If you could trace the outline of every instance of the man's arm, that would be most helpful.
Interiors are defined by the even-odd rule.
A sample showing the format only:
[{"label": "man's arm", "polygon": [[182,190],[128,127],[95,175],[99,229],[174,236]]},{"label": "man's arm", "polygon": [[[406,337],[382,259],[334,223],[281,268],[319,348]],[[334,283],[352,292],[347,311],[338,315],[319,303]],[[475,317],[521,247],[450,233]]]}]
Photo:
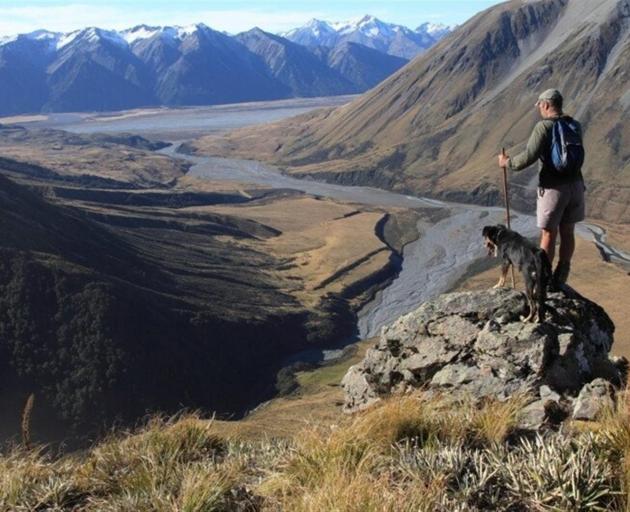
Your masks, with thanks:
[{"label": "man's arm", "polygon": [[508,159],[508,169],[515,171],[519,171],[528,167],[538,160],[546,146],[545,142],[548,135],[548,130],[544,121],[540,121],[535,126],[530,137],[525,150],[517,155]]}]

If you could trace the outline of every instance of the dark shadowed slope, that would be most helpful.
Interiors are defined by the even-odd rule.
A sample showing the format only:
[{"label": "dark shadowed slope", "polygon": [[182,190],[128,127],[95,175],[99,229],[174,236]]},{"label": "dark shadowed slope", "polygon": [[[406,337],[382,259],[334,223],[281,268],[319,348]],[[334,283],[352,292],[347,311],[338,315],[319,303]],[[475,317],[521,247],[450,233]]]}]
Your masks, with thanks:
[{"label": "dark shadowed slope", "polygon": [[[307,342],[305,324],[311,316],[293,298],[279,290],[282,283],[271,271],[279,264],[273,257],[239,244],[239,240],[276,236],[275,231],[255,222],[210,214],[175,216],[139,208],[132,212],[131,195],[120,210],[103,208],[87,211],[48,202],[39,193],[0,175],[0,410],[5,422],[0,426],[15,434],[20,410],[26,395],[34,391],[38,398],[36,426],[52,431],[58,425],[70,425],[82,432],[93,432],[116,420],[133,421],[149,410],[175,411],[184,406],[236,411],[272,395],[278,361]],[[84,198],[97,202],[109,200],[105,193]],[[64,195],[61,187],[55,194]]]},{"label": "dark shadowed slope", "polygon": [[270,71],[272,76],[288,88],[293,96],[319,96],[357,93],[364,90],[319,59],[305,47],[278,36],[263,31],[257,28],[237,35],[236,39],[264,61]]},{"label": "dark shadowed slope", "polygon": [[383,53],[353,42],[344,42],[326,51],[320,50],[324,55],[329,66],[337,71],[351,82],[358,85],[361,91],[372,88],[409,62],[406,59]]}]

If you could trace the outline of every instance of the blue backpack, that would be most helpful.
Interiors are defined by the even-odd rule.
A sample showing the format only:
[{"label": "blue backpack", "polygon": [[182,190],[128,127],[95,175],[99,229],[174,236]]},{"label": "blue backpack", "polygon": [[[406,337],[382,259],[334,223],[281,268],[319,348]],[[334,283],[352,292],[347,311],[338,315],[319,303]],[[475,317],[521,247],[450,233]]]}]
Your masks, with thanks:
[{"label": "blue backpack", "polygon": [[567,176],[577,174],[583,165],[585,154],[580,133],[579,125],[572,118],[560,118],[555,120],[552,128],[551,159],[552,166],[560,175]]}]

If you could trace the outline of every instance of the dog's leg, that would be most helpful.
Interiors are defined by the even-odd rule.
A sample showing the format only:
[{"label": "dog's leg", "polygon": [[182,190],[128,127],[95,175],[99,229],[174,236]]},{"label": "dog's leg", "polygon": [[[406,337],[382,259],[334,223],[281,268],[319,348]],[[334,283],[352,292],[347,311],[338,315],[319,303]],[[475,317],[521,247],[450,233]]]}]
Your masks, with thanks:
[{"label": "dog's leg", "polygon": [[531,312],[527,318],[538,323],[544,322],[545,312],[546,284],[546,268],[544,266],[546,255],[543,251],[538,249],[532,252],[533,257],[532,264],[523,269],[523,275],[526,285],[526,293],[530,307]]},{"label": "dog's leg", "polygon": [[536,305],[536,313],[535,322],[540,323],[544,321],[545,313],[545,291],[543,287],[542,289],[542,284],[539,279],[536,288],[534,295],[534,302]]},{"label": "dog's leg", "polygon": [[532,321],[537,313],[537,309],[536,307],[532,289],[528,288],[526,291],[526,295],[529,309],[529,313],[527,317],[521,317],[522,322],[528,322]]},{"label": "dog's leg", "polygon": [[545,321],[546,305],[545,303],[546,299],[547,287],[549,279],[549,275],[551,272],[551,268],[546,253],[542,250],[536,253],[536,261],[538,266],[537,271],[537,291],[536,296],[538,303],[538,313],[537,317],[538,324]]},{"label": "dog's leg", "polygon": [[504,286],[510,264],[510,263],[505,261],[502,263],[501,270],[501,275],[498,282],[497,283],[493,288],[500,288]]}]

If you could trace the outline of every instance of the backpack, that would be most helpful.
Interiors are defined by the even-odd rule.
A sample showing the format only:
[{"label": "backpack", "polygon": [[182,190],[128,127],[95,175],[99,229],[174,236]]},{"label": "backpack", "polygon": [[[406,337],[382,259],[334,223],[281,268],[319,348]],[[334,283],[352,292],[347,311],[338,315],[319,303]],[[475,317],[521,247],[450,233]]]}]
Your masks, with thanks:
[{"label": "backpack", "polygon": [[550,161],[552,168],[554,168],[558,174],[565,176],[576,175],[583,165],[585,154],[580,133],[579,125],[572,118],[560,118],[555,120],[552,129],[551,156]]}]

